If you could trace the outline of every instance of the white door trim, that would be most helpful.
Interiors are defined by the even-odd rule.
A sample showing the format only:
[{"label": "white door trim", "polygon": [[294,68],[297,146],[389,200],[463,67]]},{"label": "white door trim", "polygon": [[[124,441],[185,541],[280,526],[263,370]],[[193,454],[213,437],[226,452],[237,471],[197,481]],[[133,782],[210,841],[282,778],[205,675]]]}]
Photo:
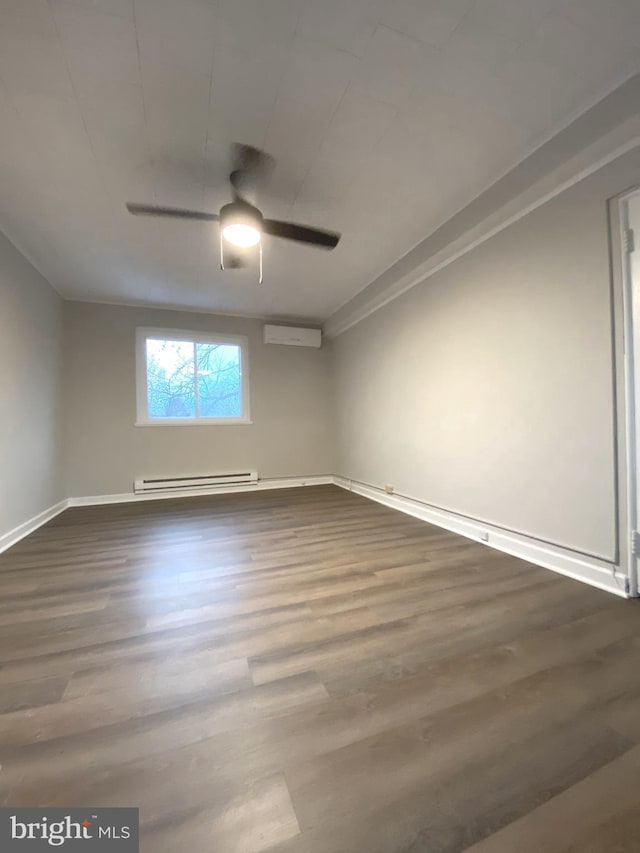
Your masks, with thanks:
[{"label": "white door trim", "polygon": [[[638,454],[636,435],[639,427],[637,411],[640,400],[640,372],[635,365],[640,352],[636,355],[640,342],[635,341],[634,328],[634,311],[637,315],[640,326],[640,302],[634,306],[631,261],[631,253],[626,245],[625,234],[629,230],[628,199],[640,194],[640,187],[636,186],[612,200],[611,217],[611,238],[613,274],[621,280],[623,321],[623,376],[622,380],[624,415],[624,460],[619,460],[620,474],[624,481],[621,485],[626,499],[626,510],[623,519],[626,523],[622,532],[626,537],[625,547],[621,549],[621,561],[624,560],[629,579],[630,594],[636,596],[640,594],[639,581],[640,568],[636,530],[640,529],[637,476]],[[636,228],[636,240],[640,240],[640,228]]]}]

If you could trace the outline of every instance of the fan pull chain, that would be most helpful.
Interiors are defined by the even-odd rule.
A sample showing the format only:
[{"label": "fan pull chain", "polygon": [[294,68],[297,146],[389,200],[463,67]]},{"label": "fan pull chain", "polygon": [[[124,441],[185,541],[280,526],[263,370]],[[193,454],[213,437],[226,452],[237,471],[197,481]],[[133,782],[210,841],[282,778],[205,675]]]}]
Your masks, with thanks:
[{"label": "fan pull chain", "polygon": [[[259,243],[259,275],[258,284],[263,285],[263,253],[262,238]],[[224,239],[222,233],[222,229],[220,229],[220,269],[225,272],[224,259]]]}]

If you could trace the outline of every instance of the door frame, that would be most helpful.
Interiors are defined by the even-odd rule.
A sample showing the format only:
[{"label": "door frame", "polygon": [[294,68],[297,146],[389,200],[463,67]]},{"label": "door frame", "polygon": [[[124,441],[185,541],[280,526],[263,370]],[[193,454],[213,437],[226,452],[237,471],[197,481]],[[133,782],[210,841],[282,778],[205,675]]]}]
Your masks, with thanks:
[{"label": "door frame", "polygon": [[[631,253],[627,247],[626,234],[630,229],[628,202],[630,198],[640,194],[639,184],[610,199],[609,207],[610,241],[610,258],[613,288],[621,294],[619,319],[622,332],[621,338],[614,335],[614,356],[621,345],[622,372],[616,371],[616,385],[619,389],[617,405],[620,428],[619,445],[620,452],[617,464],[619,471],[619,507],[623,536],[620,543],[620,559],[621,569],[626,569],[629,580],[628,592],[632,596],[640,595],[639,580],[640,576],[640,504],[638,485],[637,468],[640,458],[640,448],[635,438],[640,427],[640,340],[634,340],[634,311],[640,328],[640,299],[634,306],[631,261]],[[636,228],[636,242],[640,241],[640,228]]]}]

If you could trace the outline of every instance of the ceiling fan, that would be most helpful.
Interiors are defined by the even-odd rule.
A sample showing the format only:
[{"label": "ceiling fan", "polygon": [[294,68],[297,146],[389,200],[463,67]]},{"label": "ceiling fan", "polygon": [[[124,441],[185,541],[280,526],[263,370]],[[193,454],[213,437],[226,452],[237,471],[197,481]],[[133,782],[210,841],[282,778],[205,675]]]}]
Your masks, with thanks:
[{"label": "ceiling fan", "polygon": [[[260,281],[262,281],[262,251],[261,236],[265,234],[325,249],[334,249],[341,238],[339,233],[290,222],[265,218],[255,203],[256,192],[265,182],[273,168],[274,160],[268,153],[250,146],[235,143],[232,147],[234,165],[229,177],[233,201],[224,205],[217,214],[170,207],[133,203],[127,203],[127,209],[134,215],[151,216],[220,223],[221,259],[221,269],[248,266],[247,253],[242,251],[259,244],[260,260]],[[236,249],[225,264],[225,241]]]}]

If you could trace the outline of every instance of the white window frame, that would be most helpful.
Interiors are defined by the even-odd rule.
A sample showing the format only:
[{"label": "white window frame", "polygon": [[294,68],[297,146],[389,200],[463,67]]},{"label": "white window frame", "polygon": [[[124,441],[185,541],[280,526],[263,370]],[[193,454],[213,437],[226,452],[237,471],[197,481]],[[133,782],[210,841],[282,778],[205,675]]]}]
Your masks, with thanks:
[{"label": "white window frame", "polygon": [[[249,362],[248,347],[248,338],[243,336],[194,331],[182,329],[172,329],[149,327],[137,327],[136,332],[136,389],[137,409],[136,426],[216,426],[250,424]],[[204,343],[234,344],[240,347],[241,359],[242,417],[149,418],[148,409],[146,342],[148,338]]]}]

